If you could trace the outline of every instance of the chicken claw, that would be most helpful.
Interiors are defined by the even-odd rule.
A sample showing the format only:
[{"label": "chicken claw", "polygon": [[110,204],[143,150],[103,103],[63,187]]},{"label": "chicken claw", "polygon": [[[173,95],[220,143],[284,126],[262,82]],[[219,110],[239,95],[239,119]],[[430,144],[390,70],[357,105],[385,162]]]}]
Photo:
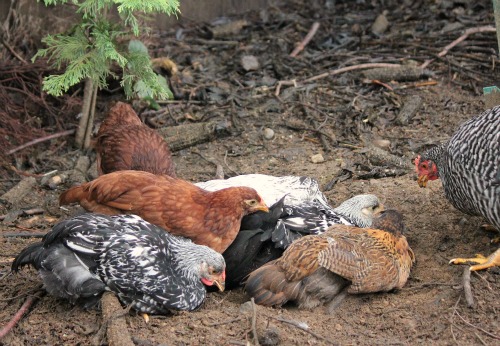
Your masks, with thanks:
[{"label": "chicken claw", "polygon": [[477,254],[475,258],[457,258],[450,260],[449,264],[458,264],[473,263],[477,264],[470,267],[470,271],[476,271],[485,269],[490,268],[496,266],[500,266],[500,248],[487,257],[482,256],[484,255]]},{"label": "chicken claw", "polygon": [[141,315],[143,318],[146,324],[148,324],[150,319],[148,314],[146,313],[141,313]]}]

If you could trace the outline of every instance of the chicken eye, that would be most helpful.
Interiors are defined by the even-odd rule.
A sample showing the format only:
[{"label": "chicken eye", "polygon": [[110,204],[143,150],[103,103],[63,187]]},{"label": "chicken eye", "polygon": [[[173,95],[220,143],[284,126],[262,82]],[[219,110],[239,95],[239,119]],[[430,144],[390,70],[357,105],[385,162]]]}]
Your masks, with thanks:
[{"label": "chicken eye", "polygon": [[254,206],[258,203],[257,200],[253,199],[254,200],[250,200],[247,202],[249,206]]},{"label": "chicken eye", "polygon": [[423,163],[421,166],[422,169],[427,169],[427,164]]}]

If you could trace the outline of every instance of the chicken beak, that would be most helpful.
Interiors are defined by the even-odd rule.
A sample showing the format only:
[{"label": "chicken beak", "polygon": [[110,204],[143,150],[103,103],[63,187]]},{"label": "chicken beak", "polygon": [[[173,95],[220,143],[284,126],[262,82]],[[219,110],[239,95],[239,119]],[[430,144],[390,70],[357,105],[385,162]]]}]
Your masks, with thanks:
[{"label": "chicken beak", "polygon": [[420,188],[425,188],[429,179],[428,180],[428,175],[424,174],[419,176],[417,181]]},{"label": "chicken beak", "polygon": [[223,292],[225,288],[225,282],[219,282],[218,280],[214,280],[213,283],[221,292]]},{"label": "chicken beak", "polygon": [[258,206],[257,205],[256,211],[262,211],[267,213],[268,211],[269,213],[269,209],[268,206],[264,203],[263,203]]}]

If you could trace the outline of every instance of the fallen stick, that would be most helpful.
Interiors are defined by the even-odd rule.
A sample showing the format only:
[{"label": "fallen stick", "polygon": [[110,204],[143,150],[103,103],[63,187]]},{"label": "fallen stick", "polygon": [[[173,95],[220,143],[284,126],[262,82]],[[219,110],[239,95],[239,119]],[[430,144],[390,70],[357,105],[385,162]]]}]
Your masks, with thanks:
[{"label": "fallen stick", "polygon": [[467,305],[469,308],[473,308],[475,305],[471,287],[471,281],[470,283],[471,277],[471,272],[468,266],[465,266],[463,272],[462,282],[466,301]]},{"label": "fallen stick", "polygon": [[257,313],[257,309],[255,303],[253,296],[251,299],[252,309],[252,323],[251,321],[253,337],[255,346],[259,346],[260,345],[258,339],[257,329],[256,327]]},{"label": "fallen stick", "polygon": [[311,28],[308,33],[305,37],[295,48],[290,55],[290,57],[296,57],[305,47],[311,40],[316,33],[320,25],[319,22],[314,22]]},{"label": "fallen stick", "polygon": [[214,121],[199,123],[187,124],[171,127],[165,127],[157,129],[158,133],[163,137],[169,145],[171,150],[173,152],[205,142],[209,141],[215,138],[220,138],[231,135],[232,130],[230,122],[222,120],[223,121]]},{"label": "fallen stick", "polygon": [[366,63],[364,64],[354,65],[326,72],[319,75],[313,76],[301,82],[303,83],[307,83],[331,76],[332,76],[359,69],[382,68],[400,68],[404,65],[397,64],[381,63]]},{"label": "fallen stick", "polygon": [[336,345],[335,343],[328,339],[310,330],[308,326],[303,323],[291,320],[289,320],[279,317],[274,317],[269,315],[265,315],[266,317],[295,327],[312,335],[318,339],[324,341],[324,342],[332,345]]},{"label": "fallen stick", "polygon": [[135,346],[130,336],[124,316],[122,307],[114,293],[109,292],[105,292],[101,299],[103,320],[106,325],[107,329],[106,335],[109,346]]},{"label": "fallen stick", "polygon": [[340,74],[351,71],[360,69],[381,68],[400,68],[403,66],[398,64],[380,63],[366,63],[364,64],[355,65],[333,70],[328,71],[319,75],[313,76],[302,81],[290,80],[278,81],[275,92],[275,96],[278,97],[280,93],[282,86],[291,85],[295,87],[299,86],[300,84],[304,84],[308,83],[324,78]]},{"label": "fallen stick", "polygon": [[367,79],[372,81],[377,81],[380,83],[393,81],[402,82],[411,81],[415,81],[420,80],[424,78],[430,77],[434,74],[431,71],[420,67],[406,66],[402,66],[398,68],[376,68],[368,69],[362,72],[363,76]]},{"label": "fallen stick", "polygon": [[[438,53],[437,57],[442,57],[446,55],[449,51],[457,45],[465,40],[472,34],[484,32],[496,32],[496,28],[492,26],[481,26],[483,27],[471,28],[465,30],[464,34],[449,44],[439,53]],[[429,64],[433,62],[435,59],[429,59],[431,60],[427,60],[419,67],[423,68],[426,68]]]},{"label": "fallen stick", "polygon": [[0,200],[6,201],[11,205],[16,205],[20,203],[24,197],[30,193],[32,193],[33,189],[36,184],[36,179],[33,177],[25,177],[21,181],[8,191],[0,197]]},{"label": "fallen stick", "polygon": [[403,105],[400,110],[399,114],[397,116],[396,120],[396,124],[406,126],[409,122],[414,116],[421,107],[423,103],[422,97],[416,96],[409,96],[404,99]]},{"label": "fallen stick", "polygon": [[70,135],[75,133],[75,129],[71,129],[73,130],[69,130],[47,136],[33,140],[22,145],[7,152],[7,156],[33,145],[46,141],[57,138]]},{"label": "fallen stick", "polygon": [[500,336],[498,335],[493,334],[480,327],[474,325],[467,321],[456,311],[456,315],[467,325],[478,330],[495,339],[500,340]]},{"label": "fallen stick", "polygon": [[21,307],[18,311],[8,323],[7,325],[0,330],[0,340],[2,340],[15,326],[20,320],[22,317],[35,301],[37,300],[45,294],[45,291],[40,290],[33,295],[29,296]]}]

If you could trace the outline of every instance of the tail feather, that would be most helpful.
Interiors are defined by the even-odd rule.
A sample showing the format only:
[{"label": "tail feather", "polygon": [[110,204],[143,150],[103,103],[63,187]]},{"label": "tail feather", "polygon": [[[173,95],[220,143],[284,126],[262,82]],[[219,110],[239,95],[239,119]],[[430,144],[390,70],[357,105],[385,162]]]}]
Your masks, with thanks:
[{"label": "tail feather", "polygon": [[41,263],[42,259],[41,257],[44,251],[43,245],[42,241],[31,245],[22,250],[19,254],[14,260],[10,269],[15,272],[19,271],[19,269],[26,265],[32,265],[35,269],[39,270],[41,267]]},{"label": "tail feather", "polygon": [[68,205],[68,204],[80,202],[84,197],[84,190],[81,185],[79,186],[75,186],[64,192],[60,195],[59,200],[59,204],[62,205]]},{"label": "tail feather", "polygon": [[280,306],[286,303],[287,301],[296,299],[298,292],[294,292],[294,288],[291,288],[301,284],[298,282],[291,283],[286,280],[285,275],[273,262],[260,268],[251,273],[245,285],[245,290],[249,296],[254,298],[256,304],[267,306]]}]

